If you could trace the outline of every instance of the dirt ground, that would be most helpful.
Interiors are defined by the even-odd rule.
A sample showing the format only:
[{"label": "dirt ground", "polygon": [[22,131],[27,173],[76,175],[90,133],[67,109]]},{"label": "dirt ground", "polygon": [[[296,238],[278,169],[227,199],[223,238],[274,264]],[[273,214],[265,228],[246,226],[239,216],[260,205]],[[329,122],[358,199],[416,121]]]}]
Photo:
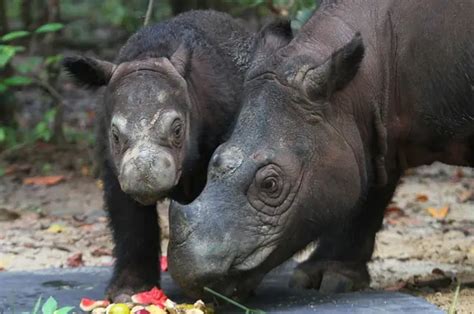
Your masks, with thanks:
[{"label": "dirt ground", "polygon": [[[90,160],[87,149],[73,148],[58,152],[49,145],[39,144],[22,155],[28,158],[8,159],[7,175],[0,178],[0,270],[7,271],[29,270],[53,267],[108,266],[113,264],[111,239],[102,205],[101,184],[92,177]],[[422,296],[447,311],[451,304],[457,284],[461,284],[457,307],[458,313],[474,313],[474,196],[474,169],[464,168],[435,164],[429,167],[423,167],[412,170],[404,177],[387,212],[383,227],[377,237],[376,249],[370,269],[373,278],[372,287],[376,289],[396,290]],[[40,182],[27,185],[25,179],[45,174],[44,164],[48,164],[47,174],[56,176],[60,183]]]}]

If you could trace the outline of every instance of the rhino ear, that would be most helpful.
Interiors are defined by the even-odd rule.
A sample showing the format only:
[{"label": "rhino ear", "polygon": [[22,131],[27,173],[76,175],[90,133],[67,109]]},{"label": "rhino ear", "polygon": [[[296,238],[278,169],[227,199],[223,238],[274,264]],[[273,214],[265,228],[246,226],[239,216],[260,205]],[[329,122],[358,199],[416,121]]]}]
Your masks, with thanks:
[{"label": "rhino ear", "polygon": [[280,20],[268,24],[262,28],[255,38],[253,51],[255,58],[259,58],[260,55],[266,55],[270,54],[287,45],[293,38],[293,33],[291,27],[291,22],[287,20]]},{"label": "rhino ear", "polygon": [[328,98],[335,92],[345,87],[355,76],[363,59],[365,50],[362,38],[359,32],[357,32],[351,41],[344,46],[333,53],[330,58],[321,65],[315,68],[311,69],[305,74],[303,82],[303,87],[310,98],[324,97]]},{"label": "rhino ear", "polygon": [[92,58],[75,56],[73,57],[68,57],[64,58],[62,64],[66,70],[74,79],[78,84],[87,87],[92,88],[96,88],[108,84],[115,68],[114,64],[109,62]]},{"label": "rhino ear", "polygon": [[190,64],[191,54],[191,50],[187,47],[185,43],[181,43],[179,47],[176,50],[171,56],[169,59],[171,63],[175,68],[180,75],[184,77],[188,70],[188,68]]}]

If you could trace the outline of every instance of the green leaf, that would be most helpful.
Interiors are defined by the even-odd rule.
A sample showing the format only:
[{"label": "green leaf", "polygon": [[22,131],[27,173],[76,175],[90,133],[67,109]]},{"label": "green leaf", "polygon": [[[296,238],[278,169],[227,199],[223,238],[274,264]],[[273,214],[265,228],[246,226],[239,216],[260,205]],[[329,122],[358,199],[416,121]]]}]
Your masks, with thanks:
[{"label": "green leaf", "polygon": [[5,42],[28,36],[30,33],[31,32],[20,30],[22,31],[16,31],[8,33],[2,36],[0,39]]},{"label": "green leaf", "polygon": [[67,314],[74,309],[74,307],[68,306],[69,307],[64,307],[59,309],[55,311],[54,310],[54,314]]},{"label": "green leaf", "polygon": [[57,302],[53,297],[49,297],[42,307],[42,313],[45,314],[54,314],[54,312],[57,308]]},{"label": "green leaf", "polygon": [[56,108],[53,108],[49,110],[44,114],[43,122],[44,120],[47,123],[51,123],[53,122],[57,112]]},{"label": "green leaf", "polygon": [[5,141],[7,137],[7,133],[5,128],[1,127],[0,128],[0,143]]},{"label": "green leaf", "polygon": [[60,30],[65,26],[61,23],[49,23],[41,26],[37,29],[36,28],[35,33],[42,33],[55,32]]},{"label": "green leaf", "polygon": [[47,65],[51,65],[58,64],[62,61],[63,57],[63,55],[59,54],[58,55],[50,56],[46,58],[45,63]]},{"label": "green leaf", "polygon": [[36,303],[31,313],[32,314],[37,314],[39,310],[40,304],[41,306],[42,296],[40,296],[36,302]]},{"label": "green leaf", "polygon": [[13,46],[1,45],[0,46],[0,69],[2,68],[15,56],[16,52],[16,51]]},{"label": "green leaf", "polygon": [[7,91],[8,89],[8,87],[4,84],[0,82],[0,94],[1,94]]},{"label": "green leaf", "polygon": [[4,79],[2,83],[8,86],[21,86],[28,85],[32,83],[32,79],[28,78],[30,77],[20,76],[12,76],[5,79]]}]

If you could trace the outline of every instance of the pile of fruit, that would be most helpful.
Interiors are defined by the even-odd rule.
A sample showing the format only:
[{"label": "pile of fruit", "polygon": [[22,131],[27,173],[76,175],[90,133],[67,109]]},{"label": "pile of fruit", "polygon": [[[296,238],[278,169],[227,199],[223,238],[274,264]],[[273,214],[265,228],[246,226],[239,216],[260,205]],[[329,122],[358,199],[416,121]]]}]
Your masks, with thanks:
[{"label": "pile of fruit", "polygon": [[192,304],[177,304],[169,299],[163,292],[163,291],[155,287],[149,291],[139,293],[132,296],[132,302],[128,303],[111,303],[106,300],[93,300],[85,298],[82,299],[80,305],[81,310],[95,314],[213,314],[214,312],[212,308],[206,306],[204,302],[200,300]]}]

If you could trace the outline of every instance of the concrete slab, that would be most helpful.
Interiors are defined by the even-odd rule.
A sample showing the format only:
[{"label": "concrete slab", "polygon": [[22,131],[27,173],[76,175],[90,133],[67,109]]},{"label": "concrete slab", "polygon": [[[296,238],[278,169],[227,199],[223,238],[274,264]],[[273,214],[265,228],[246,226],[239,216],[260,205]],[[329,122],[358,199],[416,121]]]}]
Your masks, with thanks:
[{"label": "concrete slab", "polygon": [[[405,294],[392,292],[362,292],[327,296],[323,296],[314,291],[291,290],[286,287],[289,273],[289,268],[284,268],[270,274],[257,289],[256,296],[245,302],[248,307],[261,309],[269,313],[393,313],[444,313],[440,309],[422,299]],[[58,301],[60,305],[75,305],[78,309],[78,303],[82,297],[87,297],[100,299],[103,295],[106,284],[111,274],[111,268],[77,268],[75,269],[53,269],[31,272],[6,272],[0,273],[0,313],[18,313],[31,310],[35,302],[40,295],[44,297],[54,296]],[[172,281],[168,274],[163,274],[162,286],[171,299],[178,301],[186,301],[179,289]],[[242,313],[238,309],[227,306],[216,312],[220,313]]]}]

